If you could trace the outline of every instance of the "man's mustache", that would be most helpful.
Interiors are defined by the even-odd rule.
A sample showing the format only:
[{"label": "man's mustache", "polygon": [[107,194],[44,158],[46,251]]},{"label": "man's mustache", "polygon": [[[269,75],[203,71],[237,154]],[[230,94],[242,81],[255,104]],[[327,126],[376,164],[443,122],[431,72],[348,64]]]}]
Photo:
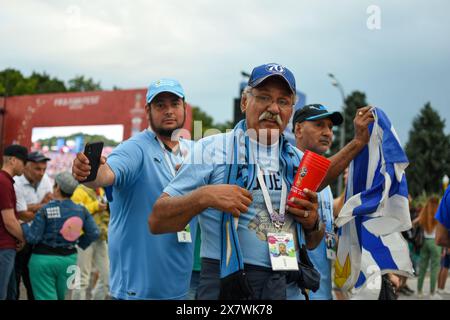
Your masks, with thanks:
[{"label": "man's mustache", "polygon": [[320,139],[319,142],[322,143],[331,144],[331,140],[327,139]]},{"label": "man's mustache", "polygon": [[259,121],[266,120],[275,120],[280,127],[281,127],[283,123],[282,122],[281,118],[279,114],[274,114],[268,111],[265,111],[260,115],[259,120]]}]

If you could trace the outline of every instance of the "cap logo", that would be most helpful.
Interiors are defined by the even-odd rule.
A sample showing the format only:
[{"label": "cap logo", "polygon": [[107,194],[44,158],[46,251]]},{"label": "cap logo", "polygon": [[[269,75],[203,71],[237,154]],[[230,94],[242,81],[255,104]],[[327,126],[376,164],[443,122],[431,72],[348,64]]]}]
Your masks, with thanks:
[{"label": "cap logo", "polygon": [[321,105],[310,105],[309,107],[310,109],[321,110],[325,110],[325,107]]},{"label": "cap logo", "polygon": [[303,178],[307,175],[308,171],[306,167],[302,167],[301,169],[300,167],[300,172],[298,177],[296,181],[295,180],[295,185],[296,187],[300,187],[301,186],[301,182]]},{"label": "cap logo", "polygon": [[155,88],[156,87],[165,86],[175,86],[175,85],[174,81],[163,79],[161,80],[159,80],[154,83]]},{"label": "cap logo", "polygon": [[285,68],[282,66],[278,64],[269,64],[266,66],[266,70],[272,73],[283,73],[285,72]]}]

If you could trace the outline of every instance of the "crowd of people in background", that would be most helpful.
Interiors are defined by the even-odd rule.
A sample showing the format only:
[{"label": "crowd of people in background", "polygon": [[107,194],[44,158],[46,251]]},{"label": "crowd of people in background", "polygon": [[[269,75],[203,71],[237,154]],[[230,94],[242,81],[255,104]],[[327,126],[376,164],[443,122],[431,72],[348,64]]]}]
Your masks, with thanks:
[{"label": "crowd of people in background", "polygon": [[[108,257],[106,245],[106,239],[109,214],[102,190],[91,190],[79,184],[67,170],[57,173],[52,180],[46,172],[47,164],[50,160],[44,154],[34,151],[29,153],[25,147],[18,145],[11,145],[4,150],[3,159],[2,177],[7,176],[2,181],[2,218],[0,226],[0,263],[1,271],[0,291],[2,299],[19,300],[22,282],[29,300],[63,300],[68,298],[68,289],[73,290],[72,297],[84,300],[86,294],[79,293],[85,291],[91,275],[92,267],[95,267],[99,275],[92,298],[105,299],[108,295]],[[16,220],[12,230],[8,219]]]},{"label": "crowd of people in background", "polygon": [[[305,191],[307,200],[290,199],[286,204],[286,181],[292,185],[293,173],[306,149],[325,156],[333,140],[333,126],[340,126],[344,120],[339,112],[330,112],[321,104],[307,105],[293,114],[296,93],[294,76],[288,69],[276,64],[255,67],[242,96],[241,107],[246,116],[231,133],[206,138],[195,143],[172,135],[185,121],[185,93],[179,82],[173,79],[161,79],[151,84],[146,97],[149,128],[119,145],[106,157],[101,158],[99,171],[94,181],[83,183],[91,169],[87,158],[83,153],[52,156],[14,144],[2,150],[2,169],[0,173],[0,299],[19,300],[23,283],[28,300],[145,299],[210,299],[229,298],[318,300],[347,299],[333,283],[333,256],[338,246],[334,221],[344,204],[344,193],[334,199],[329,184],[347,169],[349,164],[369,141],[368,125],[374,121],[370,107],[360,108],[354,118],[355,137],[331,159],[332,165],[319,192]],[[430,299],[442,299],[441,294],[449,294],[445,288],[450,262],[450,250],[441,244],[440,225],[446,225],[439,218],[444,214],[440,197],[434,195],[421,199],[410,199],[411,230],[403,232],[418,281],[417,288],[408,287],[408,278],[394,273],[384,275],[379,299],[396,299],[400,295],[424,297],[424,282],[428,271],[430,276]],[[314,291],[298,279],[298,274],[275,269],[266,253],[268,233],[281,231],[294,234],[293,240],[301,251],[303,238],[309,262],[321,275]],[[268,136],[270,143],[264,145],[258,141],[246,141],[237,147],[245,151],[262,150],[262,159],[257,159],[255,166],[226,166],[222,163],[211,165],[192,165],[185,160],[189,154],[216,157],[234,149],[235,143],[220,145],[221,139],[239,140],[239,129],[255,129],[258,135],[264,130],[284,129],[291,120],[296,140],[293,146],[281,137]],[[229,256],[224,256],[229,248],[228,237],[234,237],[236,244]],[[240,218],[234,230],[231,223],[236,216]],[[231,259],[237,262],[230,267],[223,262]],[[282,256],[289,256],[284,243]],[[269,227],[264,230],[263,215]],[[240,290],[234,291],[238,281]]]}]

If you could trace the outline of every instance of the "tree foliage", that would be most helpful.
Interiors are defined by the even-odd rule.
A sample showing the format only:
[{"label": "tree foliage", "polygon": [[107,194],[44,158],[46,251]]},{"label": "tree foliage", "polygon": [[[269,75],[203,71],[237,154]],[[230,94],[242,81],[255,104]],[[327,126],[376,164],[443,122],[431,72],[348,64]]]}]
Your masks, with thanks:
[{"label": "tree foliage", "polygon": [[[208,135],[219,133],[225,133],[228,129],[232,129],[233,125],[232,121],[227,121],[223,123],[215,123],[213,118],[199,107],[197,106],[193,106],[192,109],[192,136],[193,139],[197,140],[205,136],[205,134]],[[200,132],[200,127],[201,129],[201,135]]]},{"label": "tree foliage", "polygon": [[444,134],[445,120],[441,118],[438,112],[432,108],[431,104],[427,103],[420,111],[419,115],[413,120],[412,128],[409,133],[408,143],[406,145],[406,153],[410,162],[409,166],[406,171],[410,194],[414,197],[418,196],[423,193],[427,194],[438,193],[442,192],[442,179],[445,174],[450,175],[450,137]]},{"label": "tree foliage", "polygon": [[351,141],[354,136],[354,127],[353,120],[355,116],[358,109],[368,105],[366,99],[366,94],[360,91],[355,91],[346,97],[345,102],[344,111],[342,114],[344,118],[344,123],[338,127],[334,127],[334,138],[331,149],[331,154],[334,154],[338,152],[340,148],[340,131],[342,126],[346,127],[345,128],[345,141],[344,145]]},{"label": "tree foliage", "polygon": [[61,80],[55,77],[51,78],[46,72],[40,73],[34,71],[29,77],[25,77],[19,70],[8,68],[0,71],[0,96],[13,96],[33,94],[40,94],[49,93],[90,91],[101,90],[100,82],[96,83],[92,78],[86,78],[83,76],[77,76],[68,81],[67,85]]},{"label": "tree foliage", "polygon": [[94,81],[92,78],[86,78],[83,76],[76,76],[76,77],[68,81],[68,91],[73,92],[74,92],[96,91],[101,90],[100,82],[96,83]]},{"label": "tree foliage", "polygon": [[[345,134],[344,145],[353,139],[354,135],[354,127],[353,120],[355,116],[358,109],[367,106],[366,96],[364,92],[359,91],[355,91],[348,95],[345,100],[345,104],[343,112],[341,112],[344,118],[344,123],[339,126],[333,126],[334,138],[329,153],[325,156],[330,156],[336,154],[340,149],[341,132],[340,131],[343,125],[345,129]],[[336,179],[331,185],[332,190],[334,195],[338,195],[338,180]],[[342,179],[341,175],[338,179]]]}]

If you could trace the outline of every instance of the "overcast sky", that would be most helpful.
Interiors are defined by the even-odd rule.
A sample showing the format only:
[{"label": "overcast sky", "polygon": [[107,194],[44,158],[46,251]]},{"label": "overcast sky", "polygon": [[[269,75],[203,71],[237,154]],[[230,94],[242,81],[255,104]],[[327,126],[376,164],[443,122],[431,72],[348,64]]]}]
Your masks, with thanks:
[{"label": "overcast sky", "polygon": [[[402,143],[406,142],[413,117],[426,102],[430,101],[444,119],[450,119],[450,1],[442,0],[399,1],[331,0],[300,1],[296,0],[222,1],[180,0],[172,1],[116,0],[94,1],[14,1],[0,0],[0,70],[9,67],[18,69],[28,76],[34,70],[67,80],[77,75],[85,75],[101,82],[103,88],[110,89],[115,85],[121,88],[140,88],[161,77],[175,77],[183,83],[189,102],[202,108],[219,122],[231,120],[233,99],[238,93],[241,69],[249,73],[254,66],[268,62],[277,62],[290,68],[296,76],[298,88],[306,94],[308,103],[322,103],[337,111],[343,105],[338,90],[331,85],[327,74],[332,71],[340,81],[347,94],[354,90],[364,91],[370,103],[385,110],[398,132]],[[449,123],[445,132],[450,132]],[[366,25],[369,19],[371,29]]]}]

